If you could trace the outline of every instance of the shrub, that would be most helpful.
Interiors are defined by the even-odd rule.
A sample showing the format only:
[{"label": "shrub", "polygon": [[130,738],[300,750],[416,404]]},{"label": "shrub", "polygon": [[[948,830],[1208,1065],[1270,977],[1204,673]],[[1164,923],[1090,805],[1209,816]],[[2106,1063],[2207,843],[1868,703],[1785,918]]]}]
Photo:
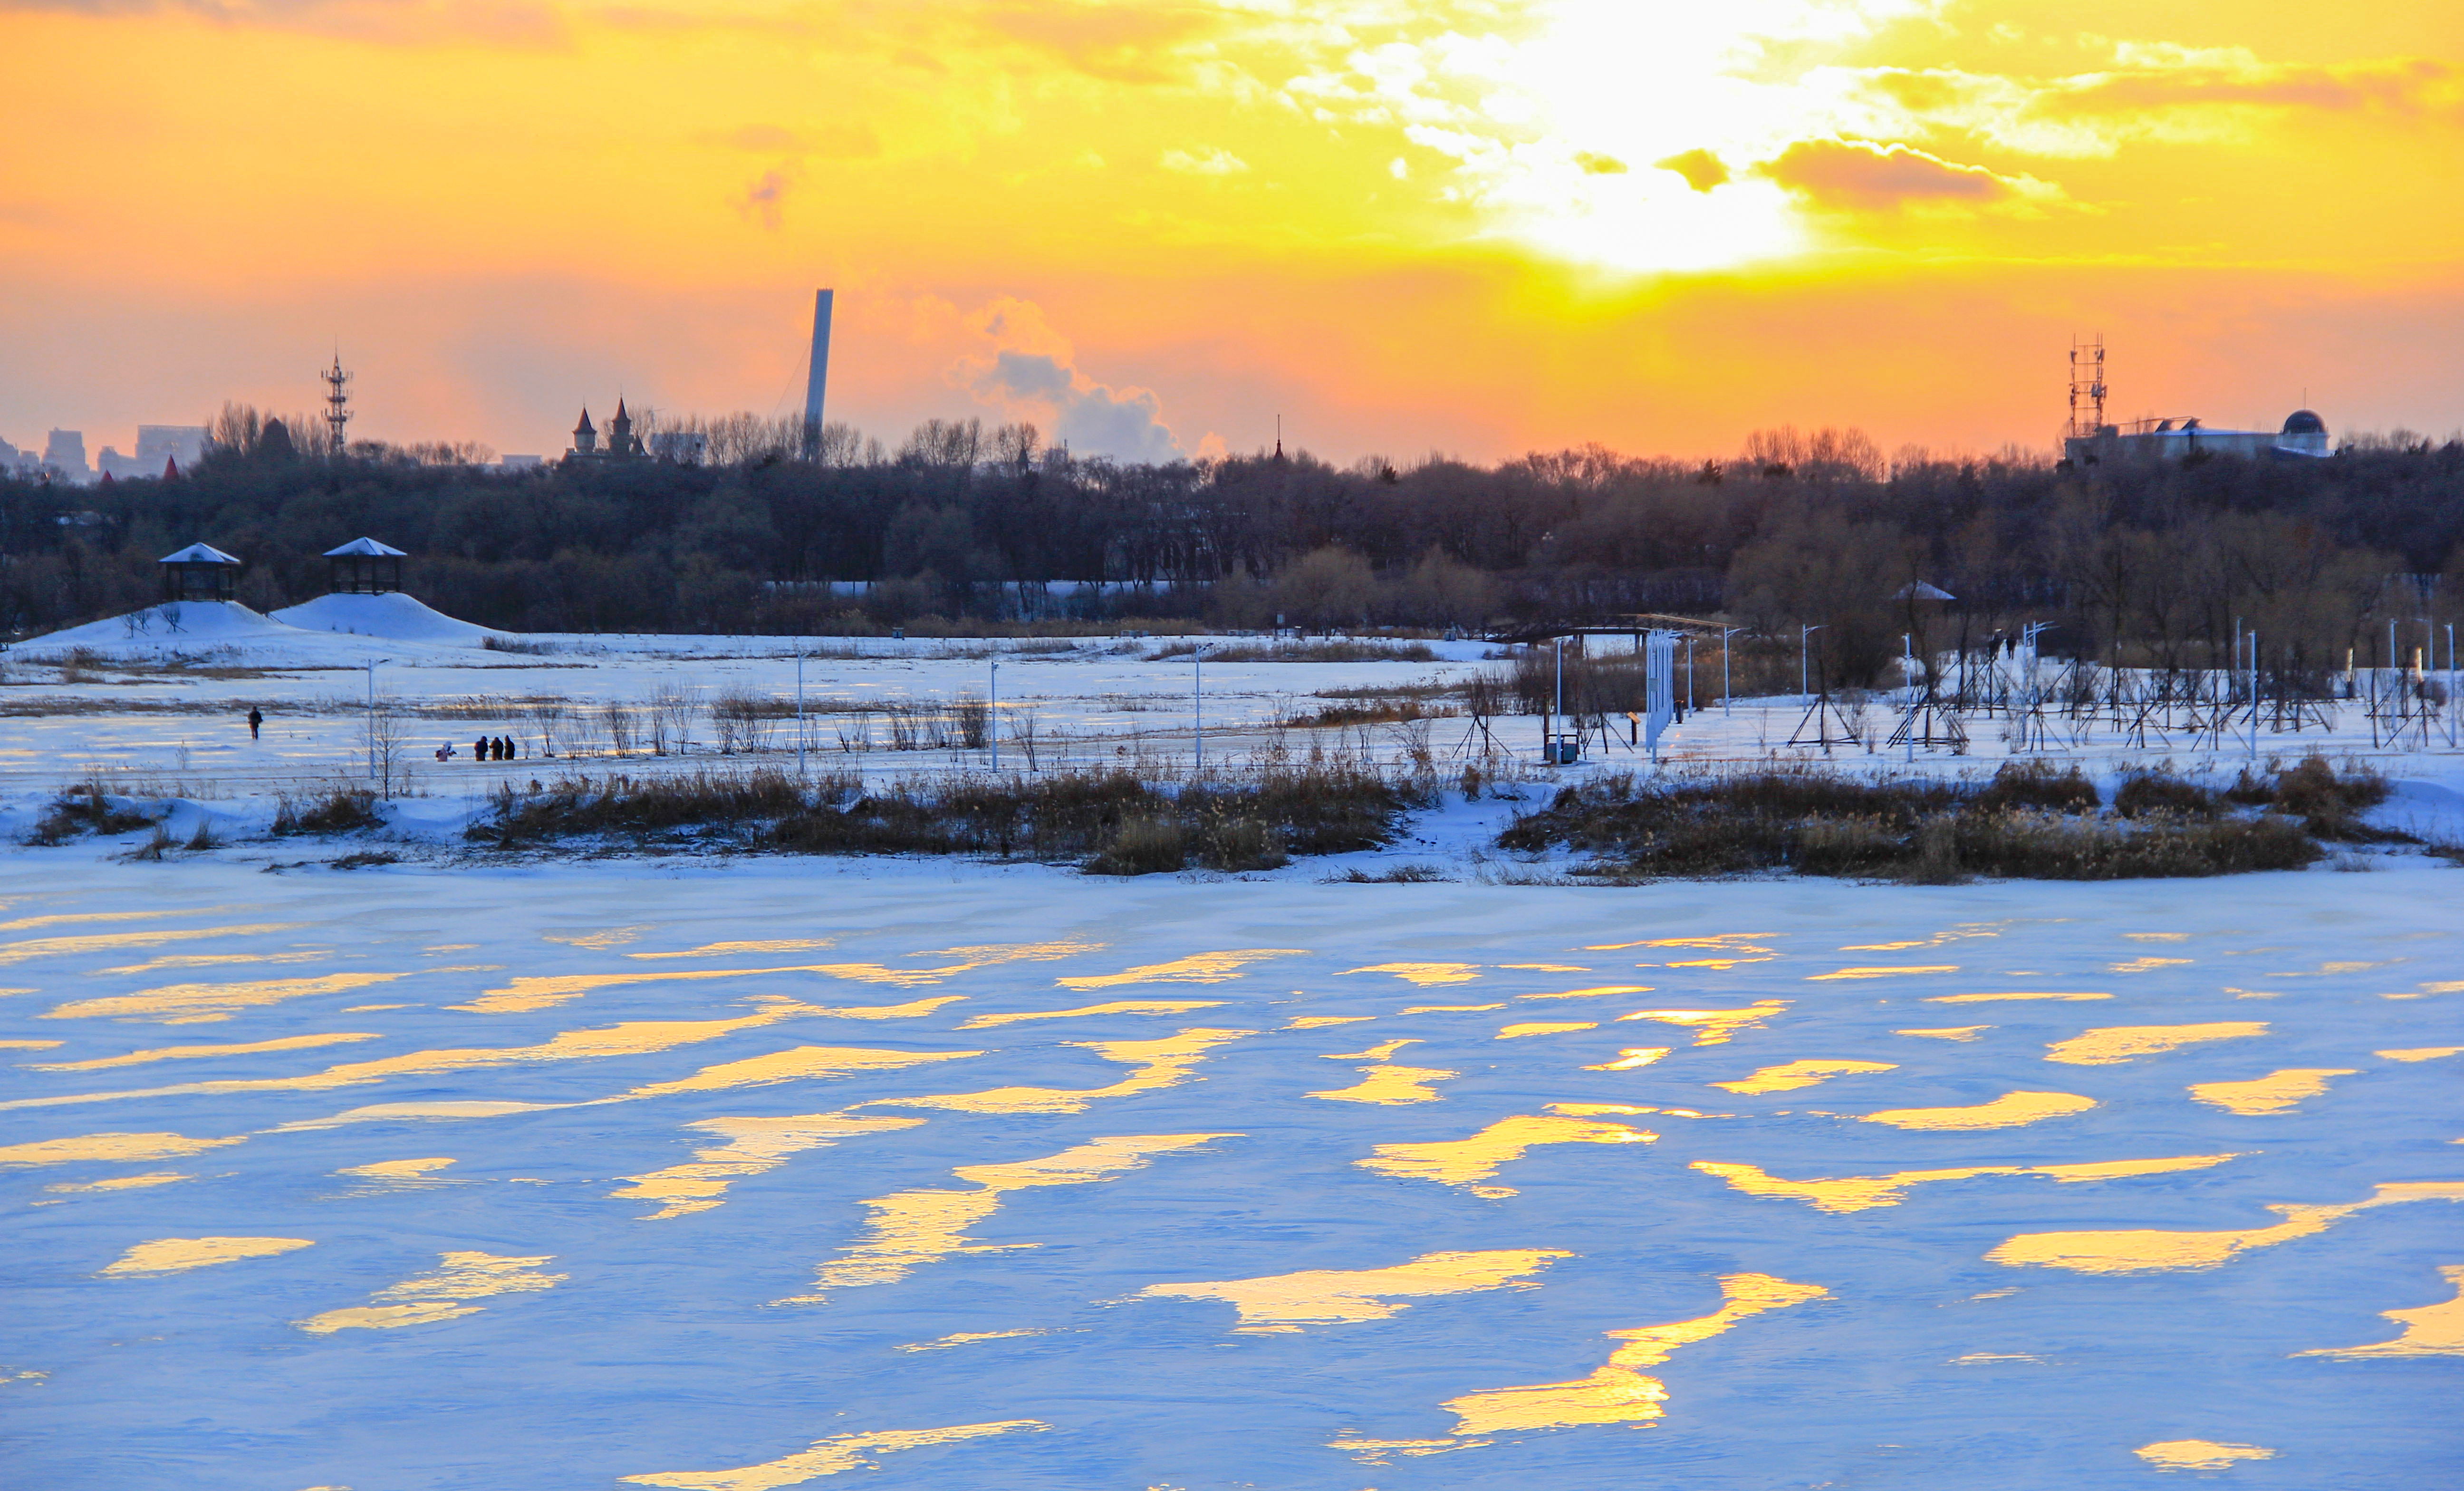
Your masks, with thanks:
[{"label": "shrub", "polygon": [[1185,867],[1188,857],[1184,833],[1178,824],[1160,817],[1141,816],[1123,821],[1099,852],[1086,865],[1087,874],[1131,876],[1179,871]]},{"label": "shrub", "polygon": [[2128,777],[2117,791],[2114,802],[2115,812],[2123,818],[2132,819],[2159,816],[2214,818],[2221,810],[2216,792],[2196,783],[2163,772],[2144,772]]},{"label": "shrub", "polygon": [[2101,803],[2095,786],[2074,765],[2057,772],[2050,763],[2039,761],[2012,761],[2004,764],[1976,800],[1976,806],[1987,811],[2022,807],[2058,812],[2093,812]]},{"label": "shrub", "polygon": [[296,803],[288,794],[279,797],[271,831],[278,836],[298,834],[334,834],[382,827],[383,821],[374,811],[376,795],[372,790],[337,786],[326,790],[322,795]]}]

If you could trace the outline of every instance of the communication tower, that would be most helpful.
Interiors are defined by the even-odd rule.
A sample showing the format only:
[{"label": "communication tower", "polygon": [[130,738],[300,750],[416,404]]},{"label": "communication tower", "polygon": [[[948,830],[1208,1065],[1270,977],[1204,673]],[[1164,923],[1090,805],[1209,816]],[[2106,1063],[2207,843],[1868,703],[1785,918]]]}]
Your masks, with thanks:
[{"label": "communication tower", "polygon": [[2104,407],[2108,391],[2105,373],[2105,351],[2101,333],[2086,342],[2075,338],[2070,350],[2069,399],[2069,421],[2065,434],[2068,438],[2094,438],[2105,425]]},{"label": "communication tower", "polygon": [[329,427],[334,456],[340,456],[347,450],[346,426],[352,415],[348,408],[347,385],[354,376],[341,368],[338,348],[332,366],[319,376],[329,386],[329,392],[324,401],[328,411],[324,417]]}]

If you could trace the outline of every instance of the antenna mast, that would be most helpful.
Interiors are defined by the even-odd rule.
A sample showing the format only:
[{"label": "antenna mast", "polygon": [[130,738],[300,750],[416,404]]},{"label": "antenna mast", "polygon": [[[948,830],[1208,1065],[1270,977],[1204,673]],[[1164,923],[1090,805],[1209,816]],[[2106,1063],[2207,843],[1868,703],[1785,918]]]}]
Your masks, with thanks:
[{"label": "antenna mast", "polygon": [[328,411],[325,416],[331,435],[334,456],[341,456],[347,449],[346,425],[353,416],[348,408],[347,385],[354,376],[342,369],[337,349],[332,367],[319,375],[329,386],[329,392],[324,401]]},{"label": "antenna mast", "polygon": [[2070,415],[2065,436],[2072,438],[2094,438],[2105,425],[2104,407],[2108,389],[2105,375],[2105,351],[2101,333],[2084,342],[2075,337],[2070,351],[2069,400]]}]

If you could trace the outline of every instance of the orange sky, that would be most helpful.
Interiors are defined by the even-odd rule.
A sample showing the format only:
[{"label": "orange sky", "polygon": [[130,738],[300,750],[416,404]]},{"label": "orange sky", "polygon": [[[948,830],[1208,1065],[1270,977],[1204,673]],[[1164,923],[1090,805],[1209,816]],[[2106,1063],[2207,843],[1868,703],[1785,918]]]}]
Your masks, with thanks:
[{"label": "orange sky", "polygon": [[839,290],[831,414],[891,441],[927,414],[1026,417],[1123,456],[1257,448],[1274,430],[1335,460],[1442,451],[1484,460],[1589,439],[1639,454],[1727,455],[1758,425],[1859,424],[1888,447],[2048,446],[2063,416],[2063,353],[2074,332],[2106,335],[2118,410],[2273,424],[2306,395],[2337,430],[2464,426],[2464,0],[2350,9],[2190,0],[0,0],[0,436],[36,447],[55,423],[127,451],[137,422],[200,422],[226,397],[304,410],[335,341],[358,376],[359,435],[556,453],[580,405],[785,413],[797,407],[811,288]]}]

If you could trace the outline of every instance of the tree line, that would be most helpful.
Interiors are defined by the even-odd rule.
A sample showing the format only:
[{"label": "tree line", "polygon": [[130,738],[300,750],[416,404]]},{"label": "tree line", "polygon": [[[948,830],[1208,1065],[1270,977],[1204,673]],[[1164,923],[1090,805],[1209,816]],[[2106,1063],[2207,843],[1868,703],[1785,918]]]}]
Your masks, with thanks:
[{"label": "tree line", "polygon": [[[19,637],[135,609],[156,596],[158,557],[200,539],[246,559],[241,598],[261,611],[299,603],[324,590],[323,550],[365,533],[410,552],[408,589],[436,609],[503,631],[815,633],[997,624],[1032,586],[1074,623],[1508,632],[1651,612],[1724,618],[1775,640],[1817,625],[1825,675],[1850,684],[1878,677],[1912,631],[1936,647],[1984,641],[2030,621],[2051,622],[2067,651],[2160,666],[2214,665],[2253,628],[2299,667],[2341,666],[2348,648],[2367,661],[2388,620],[2455,620],[2464,523],[2464,440],[2363,439],[2327,460],[2253,461],[2219,456],[2165,467],[2075,469],[2042,456],[1884,456],[1856,431],[1758,431],[1736,460],[1705,462],[1625,456],[1594,445],[1482,466],[1446,458],[1337,466],[1304,454],[1134,465],[1047,451],[1032,426],[930,420],[893,449],[832,424],[808,454],[795,420],[644,421],[706,434],[707,461],[596,460],[505,472],[471,447],[331,446],[320,426],[233,406],[217,419],[206,456],[179,478],[82,486],[0,479],[0,624]],[[819,582],[871,581],[860,598]],[[1920,602],[1922,584],[1955,599]]]}]

